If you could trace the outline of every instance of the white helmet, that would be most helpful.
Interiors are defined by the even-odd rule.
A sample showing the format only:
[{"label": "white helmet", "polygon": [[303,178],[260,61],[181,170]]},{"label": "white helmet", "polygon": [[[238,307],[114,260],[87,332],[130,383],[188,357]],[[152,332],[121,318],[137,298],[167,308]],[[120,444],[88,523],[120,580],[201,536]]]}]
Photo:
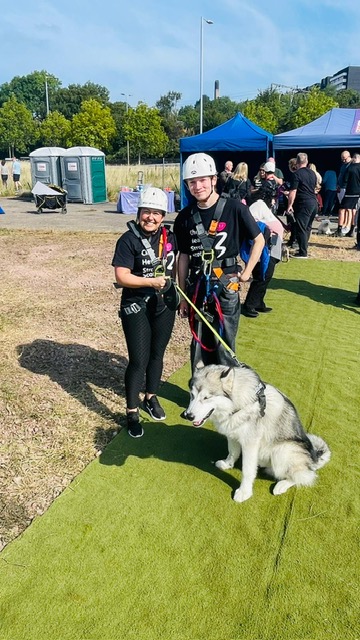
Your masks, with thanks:
[{"label": "white helmet", "polygon": [[140,193],[138,208],[145,208],[156,209],[162,211],[166,214],[168,205],[168,200],[167,196],[164,191],[159,188],[153,187],[148,187]]},{"label": "white helmet", "polygon": [[215,163],[212,157],[204,153],[196,153],[189,156],[185,161],[183,165],[183,180],[199,177],[213,176],[217,174]]}]

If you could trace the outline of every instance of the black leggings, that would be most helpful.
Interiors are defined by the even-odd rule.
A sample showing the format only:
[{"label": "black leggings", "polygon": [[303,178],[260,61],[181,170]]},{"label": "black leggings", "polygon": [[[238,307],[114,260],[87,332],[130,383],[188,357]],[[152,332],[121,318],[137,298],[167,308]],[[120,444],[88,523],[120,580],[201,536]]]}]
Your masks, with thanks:
[{"label": "black leggings", "polygon": [[129,360],[125,375],[125,385],[127,409],[136,409],[139,404],[139,395],[145,378],[145,390],[150,394],[157,394],[161,379],[163,364],[163,356],[171,335],[175,319],[175,311],[171,311],[161,303],[157,304],[158,298],[154,294],[146,304],[142,303],[138,305],[139,312],[126,313],[125,309],[121,307],[121,319],[127,345]]}]

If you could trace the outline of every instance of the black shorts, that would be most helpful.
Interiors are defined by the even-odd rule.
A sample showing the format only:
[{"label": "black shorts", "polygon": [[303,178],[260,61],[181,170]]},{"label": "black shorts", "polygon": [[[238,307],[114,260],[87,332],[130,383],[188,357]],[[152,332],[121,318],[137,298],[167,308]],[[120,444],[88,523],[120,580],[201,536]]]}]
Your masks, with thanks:
[{"label": "black shorts", "polygon": [[359,197],[358,195],[346,195],[346,193],[341,203],[341,209],[357,209]]},{"label": "black shorts", "polygon": [[7,184],[8,176],[8,175],[1,175],[2,182],[5,184],[6,182]]},{"label": "black shorts", "polygon": [[13,174],[13,181],[15,182],[19,182],[20,180],[20,174]]}]

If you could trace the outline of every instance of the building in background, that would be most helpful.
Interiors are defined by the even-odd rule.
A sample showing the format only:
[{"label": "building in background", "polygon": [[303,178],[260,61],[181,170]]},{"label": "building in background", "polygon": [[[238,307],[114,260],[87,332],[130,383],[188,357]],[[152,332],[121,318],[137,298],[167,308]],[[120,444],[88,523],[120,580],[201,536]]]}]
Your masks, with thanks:
[{"label": "building in background", "polygon": [[337,90],[352,89],[360,92],[360,66],[349,66],[335,73],[334,75],[323,78],[320,83],[320,89],[324,89],[329,86],[333,86]]}]

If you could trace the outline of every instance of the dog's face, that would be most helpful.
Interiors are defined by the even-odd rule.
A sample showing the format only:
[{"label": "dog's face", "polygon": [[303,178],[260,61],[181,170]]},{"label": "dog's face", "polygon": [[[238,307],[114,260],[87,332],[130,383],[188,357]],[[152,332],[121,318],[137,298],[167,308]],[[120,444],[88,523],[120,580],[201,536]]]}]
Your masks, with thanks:
[{"label": "dog's face", "polygon": [[230,395],[232,390],[234,375],[232,367],[220,367],[216,365],[209,366],[197,369],[189,383],[190,391],[190,402],[186,412],[187,419],[193,422],[194,427],[199,427],[213,414],[220,413],[223,411],[228,411],[232,407],[232,403]]}]

